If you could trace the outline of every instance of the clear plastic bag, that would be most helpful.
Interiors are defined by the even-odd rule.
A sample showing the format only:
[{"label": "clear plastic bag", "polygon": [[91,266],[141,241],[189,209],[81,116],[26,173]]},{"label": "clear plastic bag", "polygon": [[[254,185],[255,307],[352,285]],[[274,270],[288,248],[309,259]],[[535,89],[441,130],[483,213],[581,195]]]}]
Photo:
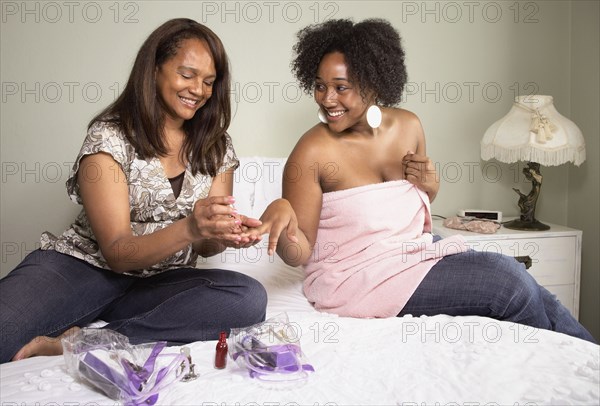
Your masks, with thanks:
[{"label": "clear plastic bag", "polygon": [[256,324],[249,327],[232,329],[228,340],[229,356],[241,367],[248,370],[249,376],[263,381],[278,382],[287,382],[307,379],[310,373],[315,371],[312,365],[308,363],[306,356],[302,352],[296,328],[289,323],[287,313],[282,313],[261,323]]},{"label": "clear plastic bag", "polygon": [[62,340],[63,352],[68,372],[75,378],[82,382],[87,383],[99,389],[109,397],[121,401],[126,405],[153,405],[157,402],[159,394],[174,383],[180,381],[190,370],[189,360],[182,354],[161,354],[167,342],[159,342],[137,345],[130,345],[128,338],[112,330],[84,328],[71,335],[65,336]]}]

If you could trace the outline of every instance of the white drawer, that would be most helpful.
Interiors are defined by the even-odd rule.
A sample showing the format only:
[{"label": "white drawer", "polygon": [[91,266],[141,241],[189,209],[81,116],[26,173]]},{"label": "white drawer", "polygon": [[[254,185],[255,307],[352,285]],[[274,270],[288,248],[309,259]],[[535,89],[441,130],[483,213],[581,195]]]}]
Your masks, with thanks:
[{"label": "white drawer", "polygon": [[575,279],[576,259],[574,255],[577,247],[577,238],[573,236],[563,236],[565,237],[539,238],[532,239],[528,238],[499,239],[492,241],[467,241],[468,245],[475,250],[497,252],[514,257],[527,256],[531,257],[532,265],[528,270],[540,284],[545,286],[554,285],[573,284]]},{"label": "white drawer", "polygon": [[550,286],[545,286],[546,289],[555,295],[560,302],[566,307],[575,318],[578,318],[578,308],[576,312],[576,308],[574,298],[574,285],[554,285]]}]

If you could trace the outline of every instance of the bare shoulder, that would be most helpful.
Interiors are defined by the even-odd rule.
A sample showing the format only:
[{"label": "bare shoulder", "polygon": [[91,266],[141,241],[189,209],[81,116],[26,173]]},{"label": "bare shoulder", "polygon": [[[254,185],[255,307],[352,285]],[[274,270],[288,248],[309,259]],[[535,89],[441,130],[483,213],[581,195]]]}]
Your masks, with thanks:
[{"label": "bare shoulder", "polygon": [[315,162],[319,162],[323,157],[327,156],[328,152],[332,150],[334,142],[328,131],[326,126],[317,124],[301,136],[291,153],[288,159],[288,163],[292,163],[296,165],[309,165]]},{"label": "bare shoulder", "polygon": [[387,134],[389,135],[391,144],[393,143],[392,149],[400,152],[403,157],[406,151],[425,152],[425,138],[423,128],[419,117],[411,111],[399,108],[386,108],[384,114],[388,117],[386,125]]},{"label": "bare shoulder", "polygon": [[418,116],[414,113],[408,110],[400,108],[386,108],[386,111],[394,124],[398,124],[407,129],[421,129],[422,127],[421,122]]}]

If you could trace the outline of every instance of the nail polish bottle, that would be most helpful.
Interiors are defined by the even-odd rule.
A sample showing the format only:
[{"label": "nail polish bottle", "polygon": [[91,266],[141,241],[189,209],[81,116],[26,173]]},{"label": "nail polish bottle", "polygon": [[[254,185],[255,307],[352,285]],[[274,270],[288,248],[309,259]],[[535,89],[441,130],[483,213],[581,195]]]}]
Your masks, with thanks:
[{"label": "nail polish bottle", "polygon": [[217,369],[222,369],[226,367],[227,361],[228,348],[226,332],[222,331],[216,346],[215,360],[214,367]]}]

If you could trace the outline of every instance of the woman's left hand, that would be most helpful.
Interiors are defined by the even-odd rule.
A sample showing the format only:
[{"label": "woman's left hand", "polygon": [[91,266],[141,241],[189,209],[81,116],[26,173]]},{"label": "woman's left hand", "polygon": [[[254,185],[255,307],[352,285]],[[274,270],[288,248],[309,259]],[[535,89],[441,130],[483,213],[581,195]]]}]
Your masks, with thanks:
[{"label": "woman's left hand", "polygon": [[428,194],[431,202],[433,200],[439,188],[439,182],[435,168],[429,157],[409,151],[404,157],[401,164],[404,166],[405,178],[407,180]]}]

